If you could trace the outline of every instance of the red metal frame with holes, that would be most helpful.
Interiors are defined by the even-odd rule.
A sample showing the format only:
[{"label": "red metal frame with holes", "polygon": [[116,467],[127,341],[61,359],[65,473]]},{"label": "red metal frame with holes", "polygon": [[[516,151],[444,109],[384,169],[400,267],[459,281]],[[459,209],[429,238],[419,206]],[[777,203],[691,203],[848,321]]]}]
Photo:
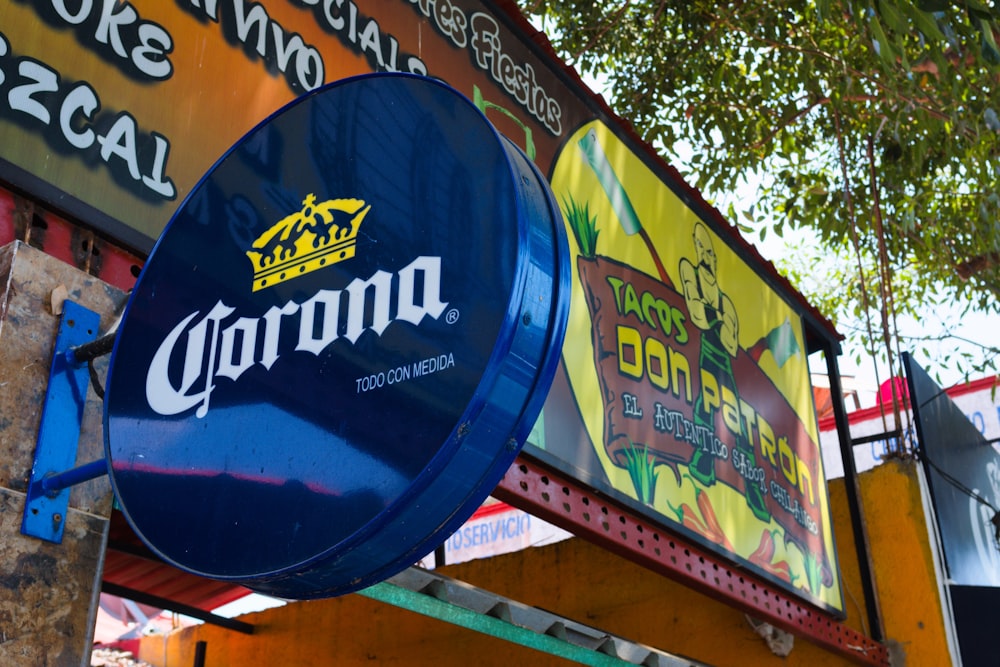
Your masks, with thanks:
[{"label": "red metal frame with holes", "polygon": [[521,454],[492,494],[504,502],[535,515],[655,572],[667,576],[782,629],[810,640],[832,651],[863,664],[888,665],[888,651],[884,645],[834,619],[702,548],[667,532],[636,512],[610,502],[588,487]]},{"label": "red metal frame with holes", "polygon": [[16,240],[21,241],[106,282],[123,290],[132,289],[142,264],[141,259],[109,242],[88,229],[74,224],[54,213],[43,208],[32,200],[19,196],[10,190],[0,187],[0,246]]}]

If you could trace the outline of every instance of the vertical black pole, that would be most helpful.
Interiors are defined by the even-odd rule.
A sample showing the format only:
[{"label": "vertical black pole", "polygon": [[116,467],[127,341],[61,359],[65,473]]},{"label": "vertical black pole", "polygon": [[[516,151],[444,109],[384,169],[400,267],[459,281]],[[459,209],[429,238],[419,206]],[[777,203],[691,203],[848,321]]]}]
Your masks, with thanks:
[{"label": "vertical black pole", "polygon": [[194,667],[205,667],[205,663],[207,646],[207,641],[197,641],[195,647]]},{"label": "vertical black pole", "polygon": [[884,640],[884,629],[882,623],[877,592],[874,583],[867,529],[862,507],[862,503],[855,464],[849,425],[843,400],[843,394],[839,370],[832,345],[828,345],[824,351],[827,363],[832,403],[843,462],[846,497],[853,530],[862,587],[869,624],[871,638],[880,642]]}]

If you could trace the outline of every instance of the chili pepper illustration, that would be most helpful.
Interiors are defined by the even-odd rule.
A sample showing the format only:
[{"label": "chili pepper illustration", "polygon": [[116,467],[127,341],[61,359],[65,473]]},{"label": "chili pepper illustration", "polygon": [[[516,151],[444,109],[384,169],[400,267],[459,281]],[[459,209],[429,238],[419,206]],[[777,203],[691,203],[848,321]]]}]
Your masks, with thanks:
[{"label": "chili pepper illustration", "polygon": [[730,548],[725,536],[708,526],[699,515],[697,511],[687,504],[683,504],[678,508],[671,506],[668,500],[668,507],[676,514],[681,525],[697,534],[708,541]]},{"label": "chili pepper illustration", "polygon": [[775,551],[775,542],[773,538],[773,531],[766,529],[762,533],[759,545],[755,551],[749,556],[748,560],[756,564],[761,562],[766,563],[770,563],[773,558]]},{"label": "chili pepper illustration", "polygon": [[711,532],[718,536],[714,541],[722,546],[731,552],[735,553],[737,551],[728,538],[725,532],[720,525],[707,492],[695,486],[696,501],[706,525]]},{"label": "chili pepper illustration", "polygon": [[735,554],[735,549],[719,525],[712,507],[707,501],[707,493],[703,501],[701,494],[706,492],[696,488],[696,498],[700,513],[687,504],[682,504],[679,508],[674,506],[667,500],[668,507],[676,514],[681,525],[691,530],[707,540],[719,545]]},{"label": "chili pepper illustration", "polygon": [[798,575],[793,575],[788,562],[784,560],[772,563],[775,555],[775,549],[774,530],[763,530],[757,549],[747,558],[750,563],[767,573],[782,580],[794,585]]},{"label": "chili pepper illustration", "polygon": [[702,521],[688,503],[683,504],[679,507],[675,507],[667,500],[667,507],[677,516],[678,520],[681,525],[714,542],[714,536],[708,528]]}]

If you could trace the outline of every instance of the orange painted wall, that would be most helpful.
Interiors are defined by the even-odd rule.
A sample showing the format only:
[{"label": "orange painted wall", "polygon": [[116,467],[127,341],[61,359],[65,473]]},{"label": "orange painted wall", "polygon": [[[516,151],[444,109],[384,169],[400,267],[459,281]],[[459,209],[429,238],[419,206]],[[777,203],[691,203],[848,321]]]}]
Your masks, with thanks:
[{"label": "orange painted wall", "polygon": [[861,489],[873,558],[874,574],[880,594],[886,636],[899,643],[898,649],[905,653],[907,667],[919,665],[935,666],[953,664],[944,625],[939,581],[935,572],[927,525],[921,501],[918,473],[921,464],[911,461],[892,461],[861,475]]},{"label": "orange painted wall", "polygon": [[[445,574],[528,604],[534,605],[633,640],[717,666],[769,665],[821,667],[853,663],[798,637],[788,658],[774,656],[739,612],[576,538],[556,545],[445,568]],[[166,638],[144,639],[140,657],[158,667],[188,667],[193,664],[196,641],[207,641],[206,666],[221,667],[273,664],[326,664],[349,665],[391,664],[453,666],[565,665],[566,661],[353,595],[338,599],[297,603],[243,617],[258,627],[252,637],[209,626],[185,629]],[[915,463],[891,463],[862,476],[862,488],[886,630],[897,657],[904,653],[906,666],[951,664],[917,484]],[[831,484],[831,497],[850,628],[863,629],[863,604],[842,482]]]}]

